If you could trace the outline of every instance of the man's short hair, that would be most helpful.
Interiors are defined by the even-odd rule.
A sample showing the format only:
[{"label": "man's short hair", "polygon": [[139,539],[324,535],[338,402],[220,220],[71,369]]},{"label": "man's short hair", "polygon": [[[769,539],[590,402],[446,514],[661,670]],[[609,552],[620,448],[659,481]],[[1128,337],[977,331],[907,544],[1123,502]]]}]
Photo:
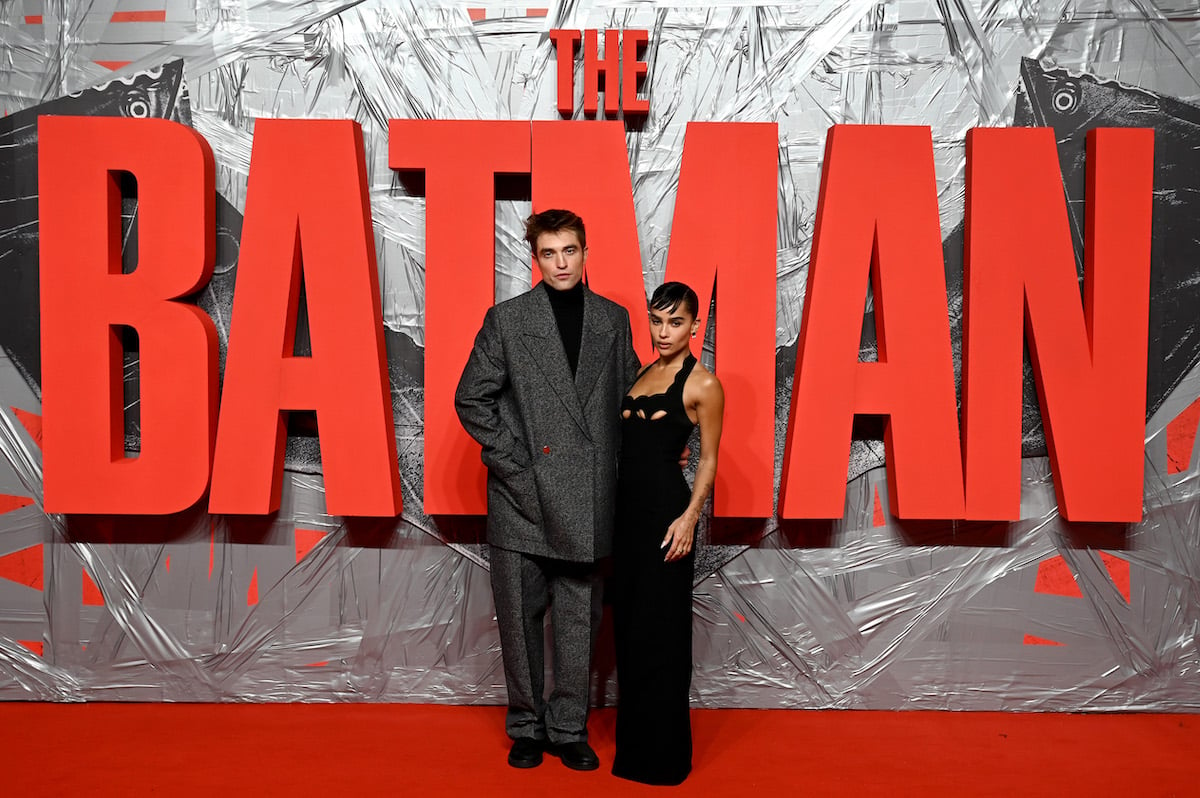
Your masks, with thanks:
[{"label": "man's short hair", "polygon": [[586,248],[586,234],[583,219],[570,210],[562,209],[549,209],[529,216],[525,222],[525,239],[529,244],[534,255],[536,255],[537,241],[539,236],[544,233],[557,233],[563,231],[570,231],[575,233],[580,243],[581,247]]}]

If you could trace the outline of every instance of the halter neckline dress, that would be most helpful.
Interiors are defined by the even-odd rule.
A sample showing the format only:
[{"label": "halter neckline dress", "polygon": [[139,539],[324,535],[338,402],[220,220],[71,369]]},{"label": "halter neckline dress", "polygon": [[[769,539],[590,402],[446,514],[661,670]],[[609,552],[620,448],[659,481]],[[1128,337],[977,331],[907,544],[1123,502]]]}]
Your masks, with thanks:
[{"label": "halter neckline dress", "polygon": [[624,398],[622,405],[622,442],[619,468],[613,565],[614,632],[619,693],[616,729],[616,751],[612,771],[617,776],[649,784],[679,785],[691,771],[692,746],[689,705],[692,664],[692,594],[695,550],[675,562],[663,562],[666,551],[660,546],[670,524],[685,511],[692,495],[678,462],[695,425],[684,410],[683,387],[696,362],[689,353],[669,389],[659,394]]}]

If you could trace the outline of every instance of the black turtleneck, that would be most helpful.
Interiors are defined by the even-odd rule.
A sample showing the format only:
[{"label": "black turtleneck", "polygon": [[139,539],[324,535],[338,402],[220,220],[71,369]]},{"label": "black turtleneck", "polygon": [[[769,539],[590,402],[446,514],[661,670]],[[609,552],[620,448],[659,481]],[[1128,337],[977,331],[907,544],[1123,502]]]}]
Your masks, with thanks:
[{"label": "black turtleneck", "polygon": [[583,285],[581,281],[570,289],[558,290],[551,288],[543,281],[543,286],[549,298],[572,375],[576,374],[582,335],[583,311]]}]

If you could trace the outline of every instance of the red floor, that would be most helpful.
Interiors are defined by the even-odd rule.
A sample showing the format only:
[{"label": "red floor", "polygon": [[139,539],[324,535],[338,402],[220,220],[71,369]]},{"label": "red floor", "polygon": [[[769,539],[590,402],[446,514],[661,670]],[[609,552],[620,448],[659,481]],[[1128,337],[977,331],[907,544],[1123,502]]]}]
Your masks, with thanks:
[{"label": "red floor", "polygon": [[1194,715],[1086,715],[917,712],[694,710],[695,768],[689,780],[679,788],[650,788],[616,779],[606,771],[613,755],[613,710],[593,713],[591,739],[602,760],[602,770],[578,774],[551,757],[539,768],[522,772],[507,767],[502,707],[440,707],[420,705],[358,705],[46,704],[0,703],[0,738],[4,795],[57,795],[506,796],[573,798],[616,795],[741,796],[1065,796],[1200,796],[1200,718]]}]

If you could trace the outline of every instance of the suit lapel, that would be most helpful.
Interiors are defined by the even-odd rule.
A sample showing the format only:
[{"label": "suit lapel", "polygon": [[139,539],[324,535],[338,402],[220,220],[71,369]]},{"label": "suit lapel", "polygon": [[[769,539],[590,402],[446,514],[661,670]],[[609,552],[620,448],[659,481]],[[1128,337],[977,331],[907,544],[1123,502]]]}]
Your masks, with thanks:
[{"label": "suit lapel", "polygon": [[[530,304],[530,310],[525,316],[522,326],[525,333],[522,343],[542,373],[545,380],[558,395],[568,412],[578,425],[586,432],[587,428],[575,382],[572,381],[570,369],[552,309],[544,288],[539,285],[527,294]],[[587,323],[588,316],[586,295],[585,291],[583,341],[587,341],[588,330]],[[577,373],[582,370],[582,356],[588,347],[584,343],[581,347],[581,360]]]},{"label": "suit lapel", "polygon": [[600,376],[603,372],[612,355],[612,350],[615,344],[616,332],[601,309],[600,301],[586,286],[584,292],[584,307],[581,346],[575,379],[575,385],[581,406],[586,406]]}]

